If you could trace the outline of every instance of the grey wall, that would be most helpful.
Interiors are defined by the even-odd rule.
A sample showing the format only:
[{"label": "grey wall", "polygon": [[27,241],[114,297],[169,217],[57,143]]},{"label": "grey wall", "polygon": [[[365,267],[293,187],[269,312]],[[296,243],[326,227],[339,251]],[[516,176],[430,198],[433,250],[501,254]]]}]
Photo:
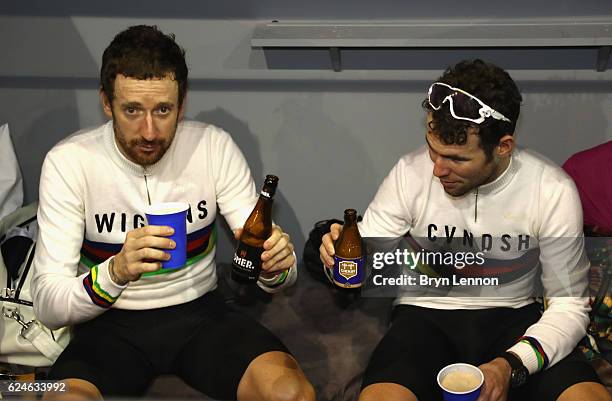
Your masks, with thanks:
[{"label": "grey wall", "polygon": [[[493,22],[498,21],[612,21],[612,1],[551,0],[529,1],[385,1],[357,0],[333,1],[261,0],[239,1],[114,1],[90,2],[61,0],[28,2],[0,2],[0,124],[8,121],[25,180],[26,201],[36,200],[39,172],[45,153],[58,141],[78,129],[104,122],[97,94],[97,78],[102,51],[118,31],[136,23],[157,24],[165,31],[175,32],[178,41],[186,48],[191,77],[187,108],[187,117],[217,124],[230,132],[244,152],[259,186],[265,173],[277,173],[281,178],[276,205],[276,219],[291,234],[299,254],[315,220],[341,215],[346,206],[364,211],[384,176],[401,155],[423,145],[424,115],[420,105],[429,83],[449,64],[468,57],[486,57],[509,69],[525,95],[517,136],[520,144],[533,148],[560,163],[572,153],[612,139],[612,72],[594,72],[594,50],[545,51],[445,50],[383,55],[386,62],[398,56],[408,69],[378,69],[376,58],[363,63],[364,67],[335,73],[321,68],[303,69],[300,59],[290,61],[286,69],[269,70],[263,51],[249,47],[255,23],[274,20],[433,21]],[[333,306],[330,292],[301,274],[298,292],[274,297],[276,308],[260,306],[253,311],[289,345],[316,386],[322,399],[326,399],[362,367],[385,326],[386,306],[343,311]],[[219,258],[229,260],[231,244],[225,232],[220,236]],[[346,359],[336,358],[339,348],[355,357]]]},{"label": "grey wall", "polygon": [[349,19],[380,19],[481,18],[536,17],[541,18],[598,16],[611,14],[608,0],[540,0],[536,3],[526,0],[505,1],[473,0],[463,3],[452,0],[419,1],[409,0],[380,0],[375,3],[370,0],[312,0],[307,2],[294,0],[237,0],[224,2],[207,0],[184,0],[173,2],[142,0],[133,0],[129,2],[118,0],[109,0],[102,2],[85,2],[78,0],[58,0],[51,2],[43,0],[32,0],[20,2],[5,2],[0,5],[0,13],[11,15],[78,16],[107,16],[185,18],[212,19],[312,19],[328,20]]},{"label": "grey wall", "polygon": [[[299,63],[290,70],[269,70],[262,50],[249,47],[254,24],[274,20],[326,20],[437,21],[448,20],[474,22],[503,20],[522,21],[612,21],[611,1],[577,1],[499,2],[473,1],[468,8],[456,1],[420,2],[412,1],[252,1],[234,2],[183,1],[81,2],[75,1],[0,3],[0,123],[8,122],[25,178],[26,201],[36,200],[39,170],[45,153],[54,143],[78,129],[103,122],[96,91],[101,52],[116,33],[131,24],[157,24],[165,31],[173,31],[186,50],[192,77],[186,116],[220,125],[234,136],[249,161],[258,185],[266,173],[277,173],[281,178],[276,217],[292,234],[299,251],[312,224],[318,219],[341,215],[344,208],[351,206],[363,212],[380,182],[399,156],[423,144],[423,112],[419,106],[428,85],[447,65],[464,57],[484,56],[508,68],[526,94],[518,133],[519,143],[536,149],[560,163],[571,154],[612,138],[612,96],[611,73],[570,67],[584,64],[584,53],[548,53],[559,60],[559,68],[530,67],[529,54],[470,50],[415,53],[419,68],[406,70],[351,70],[337,73],[321,69],[301,70]],[[222,251],[227,245],[227,238],[222,238]],[[572,58],[578,62],[560,62]]]}]

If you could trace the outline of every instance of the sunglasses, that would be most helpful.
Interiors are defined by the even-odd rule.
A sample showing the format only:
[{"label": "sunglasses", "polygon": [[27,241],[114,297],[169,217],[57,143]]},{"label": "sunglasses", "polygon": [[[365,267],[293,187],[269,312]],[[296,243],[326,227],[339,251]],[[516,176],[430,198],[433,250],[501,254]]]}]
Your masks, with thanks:
[{"label": "sunglasses", "polygon": [[428,101],[430,106],[435,110],[439,110],[442,106],[444,102],[448,101],[451,114],[455,119],[466,120],[478,124],[484,122],[486,118],[491,117],[497,120],[512,122],[502,114],[493,109],[474,96],[462,90],[440,82],[435,82],[430,87],[428,91]]}]

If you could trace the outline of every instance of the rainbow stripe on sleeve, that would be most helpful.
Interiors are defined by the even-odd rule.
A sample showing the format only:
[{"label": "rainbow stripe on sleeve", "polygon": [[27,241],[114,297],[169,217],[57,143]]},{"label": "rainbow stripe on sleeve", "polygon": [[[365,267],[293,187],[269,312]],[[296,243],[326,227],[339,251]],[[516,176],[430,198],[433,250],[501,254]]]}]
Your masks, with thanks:
[{"label": "rainbow stripe on sleeve", "polygon": [[105,291],[100,287],[97,280],[98,274],[98,264],[91,269],[89,274],[84,278],[83,283],[85,289],[91,299],[93,303],[103,308],[109,308],[116,301],[117,297],[113,297]]},{"label": "rainbow stripe on sleeve", "polygon": [[[120,252],[122,248],[123,244],[117,244],[91,241],[86,239],[82,243],[80,263],[89,268],[91,272],[83,279],[83,284],[87,292],[93,303],[104,308],[109,308],[116,301],[116,297],[110,296],[99,284],[97,280],[98,272],[98,265]],[[214,221],[209,225],[187,235],[187,260],[184,268],[188,267],[203,259],[214,249],[216,242],[216,225]],[[160,269],[160,270],[144,274],[142,276],[150,276],[169,273],[176,271],[178,269]]]},{"label": "rainbow stripe on sleeve", "polygon": [[549,364],[549,360],[541,345],[538,340],[532,337],[526,336],[522,336],[516,343],[520,342],[530,345],[537,357],[538,363],[538,372],[547,368]]}]

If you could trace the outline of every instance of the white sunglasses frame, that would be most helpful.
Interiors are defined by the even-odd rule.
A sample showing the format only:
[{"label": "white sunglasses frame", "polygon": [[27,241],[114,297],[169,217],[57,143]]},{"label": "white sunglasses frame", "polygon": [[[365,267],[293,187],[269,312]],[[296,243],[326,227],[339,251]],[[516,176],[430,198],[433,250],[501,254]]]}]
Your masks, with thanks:
[{"label": "white sunglasses frame", "polygon": [[[511,122],[509,119],[499,112],[487,105],[478,98],[459,88],[453,87],[442,82],[435,82],[429,87],[428,94],[428,103],[435,111],[439,110],[444,102],[448,101],[451,114],[455,119],[464,120],[479,124],[485,121],[486,118],[491,117],[497,120]],[[459,92],[477,101],[480,106],[479,113],[481,117],[478,119],[473,119],[465,117],[461,117],[456,114],[454,110],[452,97],[457,93],[450,94],[441,101],[440,106],[436,108],[430,101],[432,89],[433,89],[434,85],[438,85],[446,87],[455,92]]]}]

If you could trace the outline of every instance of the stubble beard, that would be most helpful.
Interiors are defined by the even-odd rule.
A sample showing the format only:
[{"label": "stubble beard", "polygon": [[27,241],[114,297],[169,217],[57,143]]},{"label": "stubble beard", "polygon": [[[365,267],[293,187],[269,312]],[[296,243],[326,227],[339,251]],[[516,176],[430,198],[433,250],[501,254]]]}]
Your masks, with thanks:
[{"label": "stubble beard", "polygon": [[[152,165],[158,162],[165,154],[169,148],[176,134],[178,123],[178,119],[176,120],[172,134],[167,140],[161,139],[151,141],[147,141],[141,138],[132,140],[128,142],[123,133],[119,128],[114,119],[113,122],[113,127],[115,139],[117,142],[123,154],[131,161],[143,167]],[[142,145],[154,145],[158,147],[158,150],[154,153],[146,155],[138,151],[138,147]]]},{"label": "stubble beard", "polygon": [[[477,179],[474,184],[470,184],[468,188],[460,188],[456,191],[450,192],[443,188],[445,192],[449,195],[453,197],[461,197],[473,191],[477,188],[490,182],[494,181],[498,177],[493,177],[497,171],[494,165],[489,173],[482,176]],[[491,160],[485,167],[494,162]]]}]

